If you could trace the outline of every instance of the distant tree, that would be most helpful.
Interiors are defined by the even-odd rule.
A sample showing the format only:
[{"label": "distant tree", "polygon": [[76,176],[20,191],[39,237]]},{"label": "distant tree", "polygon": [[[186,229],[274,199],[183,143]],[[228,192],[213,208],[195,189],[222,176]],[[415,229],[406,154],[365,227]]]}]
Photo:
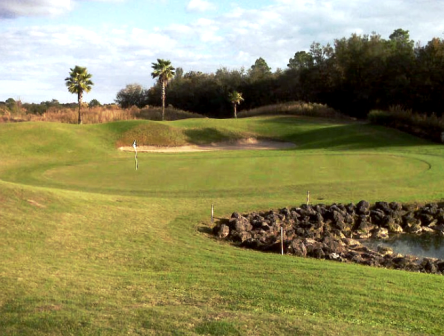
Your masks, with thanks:
[{"label": "distant tree", "polygon": [[21,113],[22,111],[22,103],[20,99],[16,100],[15,100],[12,98],[8,98],[5,103],[9,111],[14,114]]},{"label": "distant tree", "polygon": [[333,70],[329,72],[335,74],[334,83],[335,88],[333,98],[328,102],[346,113],[365,118],[370,109],[375,108],[375,102],[380,98],[380,83],[385,70],[385,62],[386,54],[384,50],[384,46],[385,42],[381,40],[380,36],[375,34],[369,35],[364,35],[352,34],[348,39],[344,38],[335,40],[335,52]]},{"label": "distant tree", "polygon": [[331,59],[334,54],[334,50],[329,43],[325,46],[322,46],[321,44],[317,42],[313,42],[310,47],[309,56],[310,54],[311,58],[317,66],[323,65],[330,59]]},{"label": "distant tree", "polygon": [[176,68],[175,73],[175,74],[174,78],[179,80],[183,78],[184,72],[183,68],[180,67]]},{"label": "distant tree", "polygon": [[237,105],[241,103],[244,100],[242,96],[242,93],[236,92],[238,91],[234,91],[230,93],[228,97],[229,101],[233,104],[234,114],[234,118],[237,118]]},{"label": "distant tree", "polygon": [[226,67],[222,67],[217,70],[215,74],[215,79],[218,83],[227,93],[234,90],[238,89],[241,85],[245,83],[246,75],[245,69],[243,67],[239,70],[233,69],[235,70],[230,70]]},{"label": "distant tree", "polygon": [[251,81],[261,80],[271,75],[272,74],[271,69],[268,65],[266,61],[261,57],[259,57],[251,67],[249,70],[249,76]]},{"label": "distant tree", "polygon": [[12,98],[8,98],[5,102],[6,105],[10,111],[14,111],[13,110],[16,106],[17,105],[16,101]]},{"label": "distant tree", "polygon": [[401,48],[405,49],[412,50],[414,45],[414,41],[410,40],[409,31],[400,28],[395,30],[394,31],[389,37],[390,41],[389,43],[396,48]]},{"label": "distant tree", "polygon": [[444,88],[444,39],[434,38],[425,45],[425,46],[416,48],[417,60],[416,72],[413,77],[415,89],[415,110],[422,110],[428,112],[434,112],[440,115],[444,115],[444,102],[443,98]]},{"label": "distant tree", "polygon": [[134,83],[133,84],[129,84],[123,89],[118,92],[115,100],[117,104],[118,104],[123,108],[128,108],[132,106],[136,106],[140,108],[146,106],[148,102],[147,97],[147,92],[140,84]]},{"label": "distant tree", "polygon": [[162,90],[161,98],[162,96],[162,121],[164,120],[165,104],[165,90],[166,86],[170,80],[174,77],[174,72],[175,68],[171,64],[170,60],[157,59],[157,63],[152,63],[152,67],[154,71],[151,74],[153,78],[158,78],[158,82],[161,86]]},{"label": "distant tree", "polygon": [[85,92],[89,92],[94,84],[91,80],[92,75],[88,73],[86,67],[81,67],[76,65],[73,70],[71,67],[70,76],[65,78],[66,84],[68,91],[74,94],[77,94],[78,98],[78,124],[82,124],[81,115],[81,109],[83,94]]},{"label": "distant tree", "polygon": [[289,59],[289,63],[286,65],[291,69],[297,70],[301,70],[310,68],[313,64],[313,60],[312,55],[304,51],[300,51],[295,53],[294,57]]},{"label": "distant tree", "polygon": [[386,47],[388,56],[383,80],[384,92],[385,95],[383,99],[386,105],[400,105],[407,106],[411,105],[413,96],[415,94],[412,82],[416,79],[414,78],[415,60],[414,41],[410,39],[408,30],[396,29],[390,36]]},{"label": "distant tree", "polygon": [[94,99],[90,101],[88,105],[90,108],[98,106],[102,106],[102,104],[96,99]]}]

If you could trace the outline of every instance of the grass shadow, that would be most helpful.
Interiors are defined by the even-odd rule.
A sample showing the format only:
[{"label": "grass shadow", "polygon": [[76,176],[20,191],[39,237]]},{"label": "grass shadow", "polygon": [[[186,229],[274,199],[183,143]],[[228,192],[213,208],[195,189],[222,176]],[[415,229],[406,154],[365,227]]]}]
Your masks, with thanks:
[{"label": "grass shadow", "polygon": [[210,227],[206,226],[200,226],[199,225],[198,230],[200,233],[211,234],[213,233],[213,231]]},{"label": "grass shadow", "polygon": [[258,123],[266,125],[265,128],[276,128],[282,135],[280,139],[297,144],[297,148],[292,150],[311,150],[320,149],[343,150],[360,150],[375,149],[387,147],[402,147],[431,145],[433,143],[400,131],[372,124],[359,122],[344,122],[341,120],[331,120],[305,119],[290,117],[276,117],[258,121]]}]

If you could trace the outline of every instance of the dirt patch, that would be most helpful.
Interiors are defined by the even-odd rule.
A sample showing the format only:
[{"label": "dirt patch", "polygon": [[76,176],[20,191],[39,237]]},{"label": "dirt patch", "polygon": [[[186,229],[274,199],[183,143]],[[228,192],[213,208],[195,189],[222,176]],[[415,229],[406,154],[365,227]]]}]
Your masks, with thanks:
[{"label": "dirt patch", "polygon": [[46,206],[39,203],[33,200],[29,199],[28,201],[27,199],[28,203],[30,203],[32,205],[42,208],[46,208]]},{"label": "dirt patch", "polygon": [[[193,152],[209,151],[232,150],[262,150],[295,148],[297,146],[293,143],[276,141],[270,140],[261,140],[250,138],[236,141],[237,142],[228,142],[214,143],[206,145],[191,145],[175,147],[140,146],[138,148],[138,152],[149,152],[170,153]],[[119,147],[119,150],[134,152],[134,148],[130,146]]]}]

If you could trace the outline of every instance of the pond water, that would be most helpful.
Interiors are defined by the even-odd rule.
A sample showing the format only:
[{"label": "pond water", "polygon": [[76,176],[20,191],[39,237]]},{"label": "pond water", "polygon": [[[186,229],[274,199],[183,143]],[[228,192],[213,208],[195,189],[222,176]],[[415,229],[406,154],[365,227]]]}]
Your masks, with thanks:
[{"label": "pond water", "polygon": [[402,234],[398,235],[392,235],[388,240],[378,239],[370,239],[360,242],[364,245],[375,251],[378,246],[389,247],[393,249],[395,253],[399,253],[404,255],[408,254],[423,258],[426,257],[444,259],[444,236],[436,234],[429,234],[415,235]]}]

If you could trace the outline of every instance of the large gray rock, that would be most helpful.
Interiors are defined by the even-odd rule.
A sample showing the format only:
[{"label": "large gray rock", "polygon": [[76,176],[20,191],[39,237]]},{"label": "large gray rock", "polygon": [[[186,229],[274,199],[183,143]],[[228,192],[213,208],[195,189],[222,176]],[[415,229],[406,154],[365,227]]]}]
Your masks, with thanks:
[{"label": "large gray rock", "polygon": [[436,260],[426,259],[419,261],[414,257],[395,255],[390,248],[379,248],[377,252],[371,250],[352,238],[365,239],[371,236],[376,238],[385,239],[392,233],[408,232],[412,233],[431,232],[444,235],[444,209],[432,203],[420,208],[415,205],[404,205],[394,202],[377,202],[374,207],[364,200],[355,205],[334,204],[330,206],[320,205],[303,205],[299,208],[295,207],[248,214],[233,213],[230,219],[218,224],[213,230],[214,234],[221,239],[229,239],[236,242],[241,246],[269,252],[281,252],[280,237],[281,227],[284,233],[284,246],[287,253],[303,257],[307,256],[342,261],[346,259],[360,264],[440,274],[444,272],[444,260]]},{"label": "large gray rock", "polygon": [[361,200],[356,206],[356,213],[361,214],[369,214],[370,210],[370,205],[367,201]]},{"label": "large gray rock", "polygon": [[389,233],[402,233],[403,231],[402,227],[400,227],[402,226],[393,222],[392,222],[388,225],[388,229]]},{"label": "large gray rock", "polygon": [[302,257],[306,257],[307,255],[307,250],[305,245],[302,239],[293,239],[289,245],[287,249],[287,253]]},{"label": "large gray rock", "polygon": [[379,239],[385,239],[389,238],[388,229],[380,227],[373,230],[372,231],[372,238]]},{"label": "large gray rock", "polygon": [[229,236],[230,232],[229,226],[225,224],[220,224],[222,225],[217,225],[213,230],[213,231],[216,235],[218,238],[223,239],[227,238]]},{"label": "large gray rock", "polygon": [[377,249],[380,254],[384,256],[388,255],[390,256],[394,254],[392,253],[394,253],[392,248],[383,246],[378,246],[378,248]]}]

